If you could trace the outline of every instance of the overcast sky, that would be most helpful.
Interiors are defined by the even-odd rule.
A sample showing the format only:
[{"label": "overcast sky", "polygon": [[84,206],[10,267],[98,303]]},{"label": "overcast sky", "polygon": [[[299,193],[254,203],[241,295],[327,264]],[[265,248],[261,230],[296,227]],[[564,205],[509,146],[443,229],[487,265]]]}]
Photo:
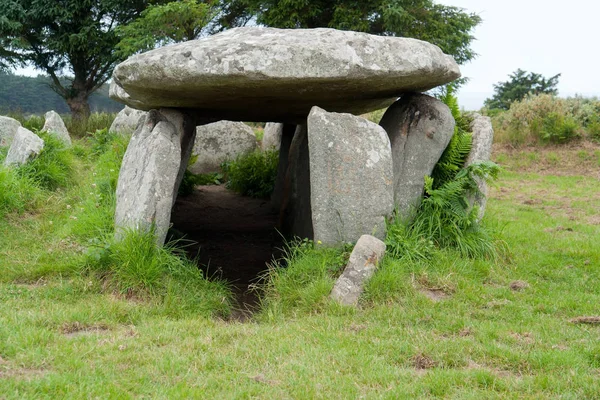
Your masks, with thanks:
[{"label": "overcast sky", "polygon": [[473,31],[476,39],[472,47],[479,55],[476,59],[461,68],[463,75],[470,78],[470,82],[458,92],[460,105],[467,109],[477,109],[483,105],[483,100],[493,94],[493,83],[508,80],[508,75],[519,68],[531,72],[540,73],[546,77],[561,73],[558,87],[560,96],[571,96],[577,93],[587,96],[600,96],[600,0],[437,0],[441,4],[458,6],[478,14],[484,21]]}]

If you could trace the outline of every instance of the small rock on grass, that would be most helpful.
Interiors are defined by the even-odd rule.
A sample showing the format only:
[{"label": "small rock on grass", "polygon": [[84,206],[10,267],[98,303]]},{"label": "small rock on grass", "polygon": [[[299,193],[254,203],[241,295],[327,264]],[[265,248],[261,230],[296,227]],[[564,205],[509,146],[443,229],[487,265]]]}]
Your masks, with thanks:
[{"label": "small rock on grass", "polygon": [[384,256],[386,247],[385,243],[375,237],[368,235],[362,235],[358,241],[352,252],[348,263],[344,271],[335,284],[330,296],[333,299],[344,305],[356,306],[358,302],[359,297],[364,290],[364,286],[373,274],[379,262]]}]

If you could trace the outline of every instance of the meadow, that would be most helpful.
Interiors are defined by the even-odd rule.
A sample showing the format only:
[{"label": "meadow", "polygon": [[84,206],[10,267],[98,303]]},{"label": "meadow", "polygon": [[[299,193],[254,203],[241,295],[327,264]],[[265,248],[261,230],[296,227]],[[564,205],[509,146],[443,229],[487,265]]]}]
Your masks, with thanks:
[{"label": "meadow", "polygon": [[385,257],[356,309],[342,307],[329,301],[328,294],[347,257],[347,249],[328,249],[306,241],[291,245],[286,254],[287,268],[270,268],[261,285],[261,307],[244,323],[230,317],[236,306],[228,283],[213,277],[203,277],[192,262],[178,256],[177,244],[169,251],[155,250],[145,238],[133,235],[120,246],[110,242],[112,195],[126,140],[102,134],[76,139],[74,149],[26,171],[17,179],[0,169],[0,318],[0,398],[340,398],[600,398],[600,146],[592,142],[528,147],[496,145],[493,159],[504,168],[492,188],[483,225],[493,232],[498,251],[493,257],[468,257],[455,250],[425,243],[428,255],[422,259]]}]

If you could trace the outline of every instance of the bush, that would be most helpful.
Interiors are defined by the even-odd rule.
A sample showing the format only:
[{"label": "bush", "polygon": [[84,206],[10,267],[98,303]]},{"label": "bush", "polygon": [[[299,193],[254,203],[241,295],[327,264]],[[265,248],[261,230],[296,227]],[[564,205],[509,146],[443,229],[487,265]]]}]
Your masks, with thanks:
[{"label": "bush", "polygon": [[573,117],[562,115],[558,113],[549,113],[542,121],[542,126],[540,130],[540,134],[543,141],[555,143],[561,143],[569,141],[579,136],[578,132],[579,126]]},{"label": "bush", "polygon": [[187,259],[172,243],[162,247],[157,247],[153,232],[140,232],[131,230],[125,232],[121,240],[106,240],[98,243],[89,254],[86,272],[97,275],[106,283],[102,286],[109,290],[116,291],[126,296],[159,300],[171,314],[179,315],[189,313],[196,315],[213,316],[217,315],[224,316],[230,314],[232,295],[227,285],[221,281],[209,282],[202,274],[195,263]]},{"label": "bush", "polygon": [[278,162],[278,152],[274,150],[269,150],[263,151],[257,150],[241,157],[230,163],[222,165],[227,181],[228,179],[227,187],[243,195],[259,198],[268,198],[271,194],[273,190],[277,174]]}]

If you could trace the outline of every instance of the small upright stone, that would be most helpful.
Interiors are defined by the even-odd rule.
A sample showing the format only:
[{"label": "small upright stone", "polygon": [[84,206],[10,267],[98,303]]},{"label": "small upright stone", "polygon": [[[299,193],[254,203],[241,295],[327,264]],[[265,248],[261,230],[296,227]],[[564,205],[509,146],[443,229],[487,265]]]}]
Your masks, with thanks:
[{"label": "small upright stone", "polygon": [[[472,147],[464,166],[468,166],[476,162],[483,161],[489,161],[491,156],[493,139],[493,129],[490,117],[480,115],[476,113],[470,127],[472,131]],[[487,201],[488,187],[484,179],[475,176],[479,192],[469,199],[471,206],[478,206],[478,220],[480,221],[484,215]]]},{"label": "small upright stone", "polygon": [[273,149],[276,150],[280,150],[281,143],[284,123],[274,123],[270,122],[265,124],[263,137],[261,145],[263,150]]},{"label": "small upright stone", "polygon": [[45,114],[45,123],[42,130],[56,137],[63,142],[66,146],[71,146],[72,142],[68,131],[62,119],[59,114],[54,111],[50,111]]},{"label": "small upright stone", "polygon": [[129,134],[133,133],[136,129],[141,118],[145,116],[147,112],[135,109],[125,106],[125,108],[118,113],[115,119],[109,128],[109,132],[113,132],[121,134]]},{"label": "small upright stone", "polygon": [[406,220],[411,220],[420,203],[424,193],[424,176],[430,176],[436,164],[452,138],[454,132],[455,122],[448,107],[440,101],[434,98],[423,94],[411,93],[404,96],[387,110],[380,123],[390,137],[394,168],[394,201],[400,215]]},{"label": "small upright stone", "polygon": [[19,126],[13,139],[4,163],[7,166],[13,165],[17,166],[25,164],[33,158],[41,153],[44,147],[44,141],[37,135],[25,128]]},{"label": "small upright stone", "polygon": [[337,244],[347,242],[355,242],[361,235],[368,233],[382,239],[386,236],[386,218],[393,213],[393,181],[392,158],[389,138],[383,128],[363,118],[349,114],[331,113],[314,106],[308,118],[308,142],[310,162],[310,180],[312,219],[314,231],[314,240],[329,244]]},{"label": "small upright stone", "polygon": [[9,147],[11,144],[13,139],[16,134],[19,127],[21,127],[20,122],[10,117],[0,116],[0,147]]},{"label": "small upright stone", "polygon": [[356,244],[352,252],[348,263],[344,271],[335,284],[330,295],[331,298],[344,305],[352,306],[356,306],[367,282],[372,276],[377,268],[378,264],[385,254],[386,246],[384,242],[370,235],[362,235]]},{"label": "small upright stone", "polygon": [[257,148],[256,138],[251,127],[241,122],[223,121],[197,126],[195,143],[193,149],[193,154],[198,156],[197,161],[189,167],[190,171],[197,174],[203,173],[220,172],[220,165],[225,161],[234,160],[241,155],[248,154]]}]

